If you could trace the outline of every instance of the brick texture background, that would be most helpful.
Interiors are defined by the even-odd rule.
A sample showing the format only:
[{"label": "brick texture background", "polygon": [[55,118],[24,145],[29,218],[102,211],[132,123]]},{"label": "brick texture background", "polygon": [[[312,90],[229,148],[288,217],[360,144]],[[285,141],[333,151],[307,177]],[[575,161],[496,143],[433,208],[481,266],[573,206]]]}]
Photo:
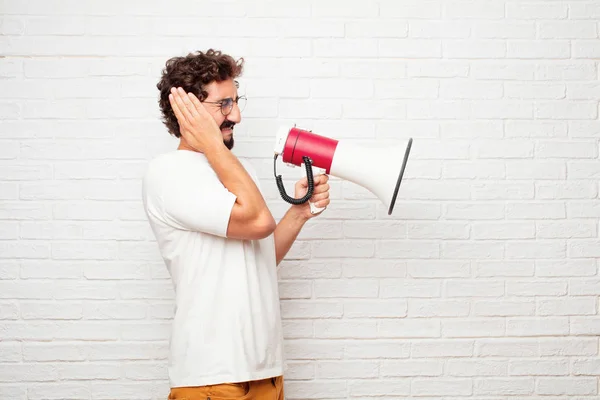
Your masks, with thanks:
[{"label": "brick texture background", "polygon": [[[279,270],[288,362],[287,399],[372,399],[571,400],[599,399],[600,356],[599,191],[600,2],[582,0],[271,1],[7,0],[0,1],[0,396],[1,400],[134,399],[164,400],[167,394],[166,357],[173,303],[172,287],[141,207],[141,178],[148,160],[177,146],[160,123],[155,85],[166,58],[214,47],[247,60],[241,90],[250,98],[237,134],[236,155],[249,158],[259,171],[264,192],[278,219],[288,206],[280,200],[272,174],[272,146],[277,123],[288,122],[340,140],[393,144],[412,136],[415,141],[395,215],[389,217],[379,201],[362,187],[333,178],[331,208],[308,224]],[[289,188],[303,171],[279,166]]]}]

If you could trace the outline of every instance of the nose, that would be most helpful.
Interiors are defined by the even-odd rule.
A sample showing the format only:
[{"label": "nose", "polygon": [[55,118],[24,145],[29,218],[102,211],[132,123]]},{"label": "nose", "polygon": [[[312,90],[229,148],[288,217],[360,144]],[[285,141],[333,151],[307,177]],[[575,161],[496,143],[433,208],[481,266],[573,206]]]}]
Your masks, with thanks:
[{"label": "nose", "polygon": [[237,124],[241,121],[241,113],[239,107],[237,103],[234,103],[234,104],[231,111],[227,117],[228,120]]}]

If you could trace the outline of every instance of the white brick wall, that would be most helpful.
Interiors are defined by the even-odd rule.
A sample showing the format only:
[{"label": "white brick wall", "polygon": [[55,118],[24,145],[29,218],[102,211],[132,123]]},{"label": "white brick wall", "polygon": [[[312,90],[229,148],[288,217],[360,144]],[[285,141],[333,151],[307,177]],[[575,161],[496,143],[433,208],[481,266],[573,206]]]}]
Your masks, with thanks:
[{"label": "white brick wall", "polygon": [[[165,59],[194,50],[215,47],[247,60],[243,85],[249,101],[235,151],[255,163],[274,213],[280,218],[288,205],[280,200],[272,177],[271,148],[277,119],[344,140],[376,140],[383,143],[413,136],[414,147],[394,216],[390,217],[374,196],[356,185],[332,179],[332,205],[326,213],[308,224],[281,267],[281,290],[286,342],[288,399],[394,399],[408,397],[428,399],[599,399],[600,349],[599,107],[600,3],[596,0],[380,0],[242,1],[52,0],[0,1],[0,385],[1,400],[82,399],[165,399],[167,391],[166,357],[173,298],[172,287],[140,205],[140,180],[147,160],[176,146],[159,121],[155,85]],[[284,169],[289,187],[302,171]]]}]

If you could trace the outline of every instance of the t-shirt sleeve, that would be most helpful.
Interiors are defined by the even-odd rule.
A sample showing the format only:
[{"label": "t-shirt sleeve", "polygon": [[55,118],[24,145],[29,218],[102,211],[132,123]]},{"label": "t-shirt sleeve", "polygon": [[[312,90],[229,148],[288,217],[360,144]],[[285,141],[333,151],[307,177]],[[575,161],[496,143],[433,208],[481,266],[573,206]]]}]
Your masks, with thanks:
[{"label": "t-shirt sleeve", "polygon": [[237,197],[227,189],[215,175],[201,174],[191,179],[178,177],[170,180],[162,194],[163,215],[166,223],[178,229],[208,233],[222,237],[226,237],[232,209]]}]

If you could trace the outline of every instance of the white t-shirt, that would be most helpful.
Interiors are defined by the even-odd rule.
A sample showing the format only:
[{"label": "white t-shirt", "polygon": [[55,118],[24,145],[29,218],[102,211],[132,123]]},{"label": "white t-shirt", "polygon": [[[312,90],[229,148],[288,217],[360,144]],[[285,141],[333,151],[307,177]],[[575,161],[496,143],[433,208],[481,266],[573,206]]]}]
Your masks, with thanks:
[{"label": "white t-shirt", "polygon": [[[263,379],[283,374],[283,345],[274,241],[273,235],[261,240],[239,240],[226,238],[227,227],[236,196],[223,185],[203,154],[185,150],[176,150],[157,157],[150,162],[143,183],[143,197],[144,207],[175,289],[176,310],[172,326],[168,372],[171,387],[196,386]],[[258,179],[250,163],[241,161],[258,186]]]}]

